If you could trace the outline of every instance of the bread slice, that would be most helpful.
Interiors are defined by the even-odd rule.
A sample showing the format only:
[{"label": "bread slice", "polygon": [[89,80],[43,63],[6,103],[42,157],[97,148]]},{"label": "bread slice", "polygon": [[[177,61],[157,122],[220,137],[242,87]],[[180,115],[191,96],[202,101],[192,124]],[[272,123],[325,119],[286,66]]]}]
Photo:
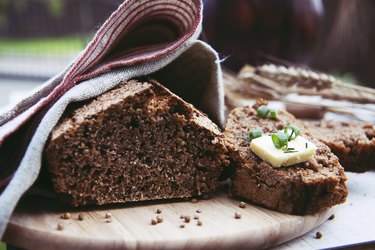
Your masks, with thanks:
[{"label": "bread slice", "polygon": [[308,131],[301,131],[301,135],[312,141],[318,147],[312,160],[287,167],[274,168],[269,164],[261,159],[253,153],[245,139],[252,129],[260,128],[266,133],[274,132],[283,128],[290,123],[298,124],[295,118],[287,112],[282,110],[278,111],[278,119],[260,118],[254,108],[250,107],[241,107],[233,110],[229,115],[224,133],[227,139],[235,146],[236,150],[231,157],[234,159],[235,171],[232,181],[233,181],[232,192],[235,196],[242,197],[267,208],[285,213],[300,215],[311,214],[344,202],[347,196],[347,188],[345,184],[346,178],[343,169],[339,163],[337,158],[326,145],[315,139],[311,135]]},{"label": "bread slice", "polygon": [[362,122],[351,122],[329,121],[322,120],[320,121],[303,121],[303,123],[311,132],[314,137],[329,146],[333,153],[338,157],[341,164],[346,171],[359,172],[364,172],[368,170],[375,169],[375,126],[371,124]]},{"label": "bread slice", "polygon": [[72,205],[101,204],[188,197],[199,195],[215,190],[218,183],[218,178],[224,167],[229,164],[225,139],[218,127],[206,116],[153,80],[146,82],[131,80],[96,98],[83,106],[68,112],[53,130],[45,150],[45,158],[51,175],[54,188],[56,192],[67,195]]}]

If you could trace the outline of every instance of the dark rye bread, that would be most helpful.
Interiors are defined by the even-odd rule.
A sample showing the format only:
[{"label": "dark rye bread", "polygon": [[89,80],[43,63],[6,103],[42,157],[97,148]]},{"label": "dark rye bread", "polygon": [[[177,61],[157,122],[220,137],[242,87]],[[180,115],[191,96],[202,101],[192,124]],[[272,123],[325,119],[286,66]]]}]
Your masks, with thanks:
[{"label": "dark rye bread", "polygon": [[339,163],[337,158],[326,145],[315,139],[313,139],[308,131],[301,131],[301,135],[311,140],[318,148],[313,159],[306,163],[306,162],[287,167],[274,168],[254,154],[244,139],[252,129],[260,128],[266,133],[270,133],[281,129],[290,123],[298,124],[293,116],[287,112],[282,110],[278,111],[278,119],[274,120],[269,118],[263,119],[258,116],[255,109],[250,107],[235,108],[229,115],[224,133],[226,137],[235,147],[236,151],[232,156],[236,169],[232,181],[233,181],[232,192],[235,196],[245,198],[265,207],[285,213],[300,215],[311,214],[344,202],[347,196],[347,188],[345,184],[346,178],[343,169]]},{"label": "dark rye bread", "polygon": [[63,119],[55,126],[45,150],[45,156],[55,191],[68,196],[72,205],[120,203],[124,202],[187,197],[199,195],[215,190],[218,183],[218,178],[224,167],[229,164],[226,144],[223,135],[215,124],[206,116],[159,84],[155,81],[143,82],[131,80],[98,97],[81,107],[67,113]]},{"label": "dark rye bread", "polygon": [[333,153],[338,157],[341,164],[346,171],[359,172],[366,172],[364,171],[375,169],[375,128],[372,124],[360,122],[350,122],[330,121],[322,120],[320,121],[303,121],[303,124],[310,130],[314,137],[329,146]]}]

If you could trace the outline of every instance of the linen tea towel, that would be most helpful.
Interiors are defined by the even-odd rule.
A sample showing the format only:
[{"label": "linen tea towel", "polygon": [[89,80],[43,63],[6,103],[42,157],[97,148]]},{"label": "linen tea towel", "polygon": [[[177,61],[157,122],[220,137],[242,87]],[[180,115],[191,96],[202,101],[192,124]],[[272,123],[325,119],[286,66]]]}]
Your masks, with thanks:
[{"label": "linen tea towel", "polygon": [[209,45],[197,40],[201,30],[202,12],[202,2],[197,0],[126,0],[109,18],[99,30],[86,48],[67,69],[42,85],[33,93],[16,105],[0,115],[0,239],[3,235],[10,217],[20,198],[35,181],[41,168],[42,152],[50,132],[61,116],[69,103],[85,100],[99,95],[116,86],[123,81],[136,77],[155,73],[164,79],[176,79],[168,87],[179,94],[205,112],[219,125],[223,126],[223,89],[221,81],[221,71],[217,54]]}]

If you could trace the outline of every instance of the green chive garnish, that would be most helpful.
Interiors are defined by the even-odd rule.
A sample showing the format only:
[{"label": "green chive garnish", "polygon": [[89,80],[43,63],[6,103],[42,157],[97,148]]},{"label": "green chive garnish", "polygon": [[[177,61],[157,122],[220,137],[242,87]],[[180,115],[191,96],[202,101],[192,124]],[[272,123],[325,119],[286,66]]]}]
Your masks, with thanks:
[{"label": "green chive garnish", "polygon": [[305,146],[307,150],[308,147],[308,143],[306,141]]},{"label": "green chive garnish", "polygon": [[295,148],[292,148],[288,147],[284,149],[284,153],[292,153],[297,152],[299,151],[295,150]]},{"label": "green chive garnish", "polygon": [[288,146],[288,135],[283,132],[284,131],[278,131],[280,132],[272,133],[271,137],[274,145],[277,149],[280,149]]},{"label": "green chive garnish", "polygon": [[296,150],[291,150],[287,151],[284,151],[284,153],[294,153],[299,151]]},{"label": "green chive garnish", "polygon": [[254,139],[262,136],[263,132],[263,130],[261,129],[254,129],[252,130],[251,130],[249,135],[251,139]]},{"label": "green chive garnish", "polygon": [[[284,129],[284,133],[288,135],[288,139],[289,141],[294,139],[298,136],[300,135],[300,130],[297,126],[293,124],[291,124],[287,125]],[[289,131],[290,129],[291,131],[291,132]]]},{"label": "green chive garnish", "polygon": [[270,111],[267,106],[263,105],[261,106],[257,109],[257,113],[259,117],[264,118],[266,118],[267,115]]},{"label": "green chive garnish", "polygon": [[276,110],[272,109],[270,109],[270,112],[269,110],[271,118],[273,119],[277,119],[277,114]]}]

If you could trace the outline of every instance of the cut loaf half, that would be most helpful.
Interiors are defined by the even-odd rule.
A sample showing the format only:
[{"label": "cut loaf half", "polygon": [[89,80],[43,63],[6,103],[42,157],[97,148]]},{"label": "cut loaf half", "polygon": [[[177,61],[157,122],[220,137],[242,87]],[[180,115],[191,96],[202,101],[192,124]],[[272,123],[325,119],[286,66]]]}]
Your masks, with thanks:
[{"label": "cut loaf half", "polygon": [[72,205],[120,203],[124,202],[189,197],[199,195],[215,190],[218,183],[218,178],[225,166],[229,164],[227,157],[228,149],[223,135],[215,124],[205,115],[155,81],[142,82],[134,80],[130,80],[79,107],[67,112],[51,133],[50,139],[45,149],[45,156],[55,191],[66,196]]}]

